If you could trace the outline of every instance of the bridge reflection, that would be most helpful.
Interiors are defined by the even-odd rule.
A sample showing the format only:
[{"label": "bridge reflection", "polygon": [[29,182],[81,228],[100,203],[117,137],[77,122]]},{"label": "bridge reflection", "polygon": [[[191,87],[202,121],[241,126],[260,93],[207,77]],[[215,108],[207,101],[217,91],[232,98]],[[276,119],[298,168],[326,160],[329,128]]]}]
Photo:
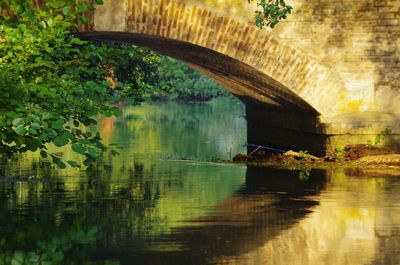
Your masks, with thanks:
[{"label": "bridge reflection", "polygon": [[[246,174],[246,182],[242,187],[216,207],[211,214],[194,219],[186,220],[184,225],[172,230],[171,234],[155,239],[160,246],[158,250],[142,253],[133,257],[124,250],[122,254],[118,249],[111,250],[114,254],[110,253],[110,249],[100,252],[106,255],[125,256],[125,260],[121,260],[123,264],[129,264],[133,260],[141,264],[195,264],[218,263],[226,257],[236,257],[256,250],[272,239],[294,226],[312,212],[313,207],[318,206],[318,200],[314,198],[326,187],[327,176],[325,171],[313,171],[308,181],[299,180],[298,171],[280,170],[273,170],[264,168],[248,167]],[[163,249],[162,244],[170,245],[172,241],[178,247]]]},{"label": "bridge reflection", "polygon": [[[386,212],[381,204],[378,182],[384,186],[383,179],[367,178],[363,175],[349,178],[343,170],[329,172],[323,171],[313,171],[308,181],[300,181],[296,171],[278,170],[251,167],[247,169],[245,185],[216,207],[212,214],[187,221],[185,225],[174,229],[171,234],[158,239],[159,244],[175,242],[176,249],[158,249],[133,257],[126,253],[122,264],[129,264],[133,260],[143,264],[230,264],[234,265],[261,264],[370,264],[398,264],[394,262],[398,254],[396,243],[399,237],[387,224],[394,224],[393,214]],[[386,250],[385,254],[379,251],[380,248]],[[399,188],[397,179],[394,186]],[[390,221],[384,216],[391,216]],[[120,258],[124,253],[117,253]]]}]

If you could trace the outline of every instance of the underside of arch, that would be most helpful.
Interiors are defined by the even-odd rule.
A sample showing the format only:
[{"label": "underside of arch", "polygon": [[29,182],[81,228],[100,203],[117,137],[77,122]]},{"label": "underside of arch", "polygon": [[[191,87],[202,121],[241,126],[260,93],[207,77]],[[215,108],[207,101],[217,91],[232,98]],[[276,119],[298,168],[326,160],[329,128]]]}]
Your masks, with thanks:
[{"label": "underside of arch", "polygon": [[263,108],[288,112],[299,112],[317,116],[318,112],[304,100],[297,95],[282,84],[251,66],[225,55],[207,48],[189,43],[161,37],[135,33],[115,32],[85,32],[83,33],[77,33],[79,37],[89,40],[125,42],[140,46],[144,46],[161,53],[182,61],[191,67],[207,75],[219,83],[234,95],[238,97],[247,105],[256,105]]}]

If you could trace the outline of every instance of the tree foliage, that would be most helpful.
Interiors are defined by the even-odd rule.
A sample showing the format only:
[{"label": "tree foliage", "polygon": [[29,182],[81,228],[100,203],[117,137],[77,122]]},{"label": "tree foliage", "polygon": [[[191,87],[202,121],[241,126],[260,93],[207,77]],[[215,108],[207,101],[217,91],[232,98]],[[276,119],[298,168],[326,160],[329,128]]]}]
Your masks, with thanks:
[{"label": "tree foliage", "polygon": [[[113,43],[108,46],[113,49],[113,52],[109,54],[107,58],[110,63],[109,65],[116,81],[131,85],[127,92],[130,98],[140,96],[136,101],[140,101],[142,100],[141,96],[147,91],[157,88],[159,78],[158,69],[161,63],[161,55],[158,54],[146,48],[132,46],[132,45]],[[133,94],[129,94],[130,90],[132,93],[132,88],[140,88],[140,90]]]},{"label": "tree foliage", "polygon": [[[90,126],[96,124],[95,116],[100,115],[110,116],[119,114],[119,110],[111,105],[121,100],[131,99],[135,102],[141,100],[144,80],[135,77],[145,75],[137,72],[132,78],[141,82],[132,84],[125,82],[112,82],[112,68],[128,51],[127,47],[88,43],[71,35],[70,31],[77,27],[77,22],[85,23],[84,13],[90,11],[94,7],[71,0],[47,0],[39,7],[35,6],[31,0],[5,0],[0,3],[0,94],[0,153],[7,156],[28,151],[39,151],[43,157],[50,157],[61,168],[65,168],[66,164],[57,154],[48,152],[47,145],[51,143],[58,147],[70,145],[73,151],[84,156],[84,165],[89,166],[95,161],[99,151],[106,150],[98,133],[92,133]],[[142,52],[138,52],[139,61],[144,61],[146,57]],[[75,168],[79,164],[74,161],[66,161]]]},{"label": "tree foliage", "polygon": [[146,95],[153,99],[161,99],[172,100],[176,99],[181,100],[187,100],[206,101],[215,98],[230,95],[227,91],[216,83],[211,79],[197,71],[174,59],[165,56],[161,57],[157,71],[156,81],[156,85],[147,91]]},{"label": "tree foliage", "polygon": [[[293,8],[289,5],[286,4],[284,0],[257,0],[257,6],[261,9],[255,11],[256,15],[255,18],[255,22],[258,27],[263,28],[264,26],[274,28],[281,20],[286,19],[289,14],[291,14]],[[254,0],[248,0],[250,4]]]}]

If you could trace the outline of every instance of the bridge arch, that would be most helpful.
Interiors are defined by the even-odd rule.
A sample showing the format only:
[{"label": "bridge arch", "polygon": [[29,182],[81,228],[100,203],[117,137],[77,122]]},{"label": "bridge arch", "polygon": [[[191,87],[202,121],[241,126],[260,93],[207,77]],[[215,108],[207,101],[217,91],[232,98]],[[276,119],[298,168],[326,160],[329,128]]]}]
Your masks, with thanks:
[{"label": "bridge arch", "polygon": [[301,112],[313,115],[333,116],[340,112],[341,107],[347,96],[346,90],[339,76],[301,51],[294,49],[257,28],[235,19],[182,0],[105,0],[103,5],[97,9],[92,19],[91,25],[78,34],[84,38],[123,41],[149,47],[157,51],[183,61],[198,70],[208,75],[224,86],[228,90],[240,98],[247,104],[256,104],[273,109],[294,112]]}]

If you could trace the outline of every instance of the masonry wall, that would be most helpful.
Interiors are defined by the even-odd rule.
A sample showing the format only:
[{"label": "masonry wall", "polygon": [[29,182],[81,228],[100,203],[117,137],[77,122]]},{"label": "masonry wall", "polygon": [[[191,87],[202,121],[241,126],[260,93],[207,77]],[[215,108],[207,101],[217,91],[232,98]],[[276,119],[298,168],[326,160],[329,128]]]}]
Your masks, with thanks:
[{"label": "masonry wall", "polygon": [[[294,12],[288,19],[281,23],[273,30],[268,30],[270,35],[277,36],[294,48],[302,50],[308,55],[323,63],[339,74],[349,93],[351,99],[347,109],[355,111],[375,111],[400,114],[400,0],[286,0],[286,2],[294,7]],[[233,0],[228,1],[212,0],[203,0],[202,3],[220,10],[230,16],[237,17],[252,24],[252,13],[256,7],[248,5],[247,1]]]},{"label": "masonry wall", "polygon": [[361,101],[357,102],[357,98],[362,98],[371,102],[370,107],[383,111],[400,113],[400,4],[399,0],[354,0],[350,1],[340,0],[309,0],[305,1],[293,0],[287,0],[292,3],[295,9],[294,15],[279,25],[274,32],[281,38],[295,45],[339,73],[346,87],[351,91],[350,95],[356,100],[353,107],[360,107],[362,111],[368,106],[363,106]]}]

